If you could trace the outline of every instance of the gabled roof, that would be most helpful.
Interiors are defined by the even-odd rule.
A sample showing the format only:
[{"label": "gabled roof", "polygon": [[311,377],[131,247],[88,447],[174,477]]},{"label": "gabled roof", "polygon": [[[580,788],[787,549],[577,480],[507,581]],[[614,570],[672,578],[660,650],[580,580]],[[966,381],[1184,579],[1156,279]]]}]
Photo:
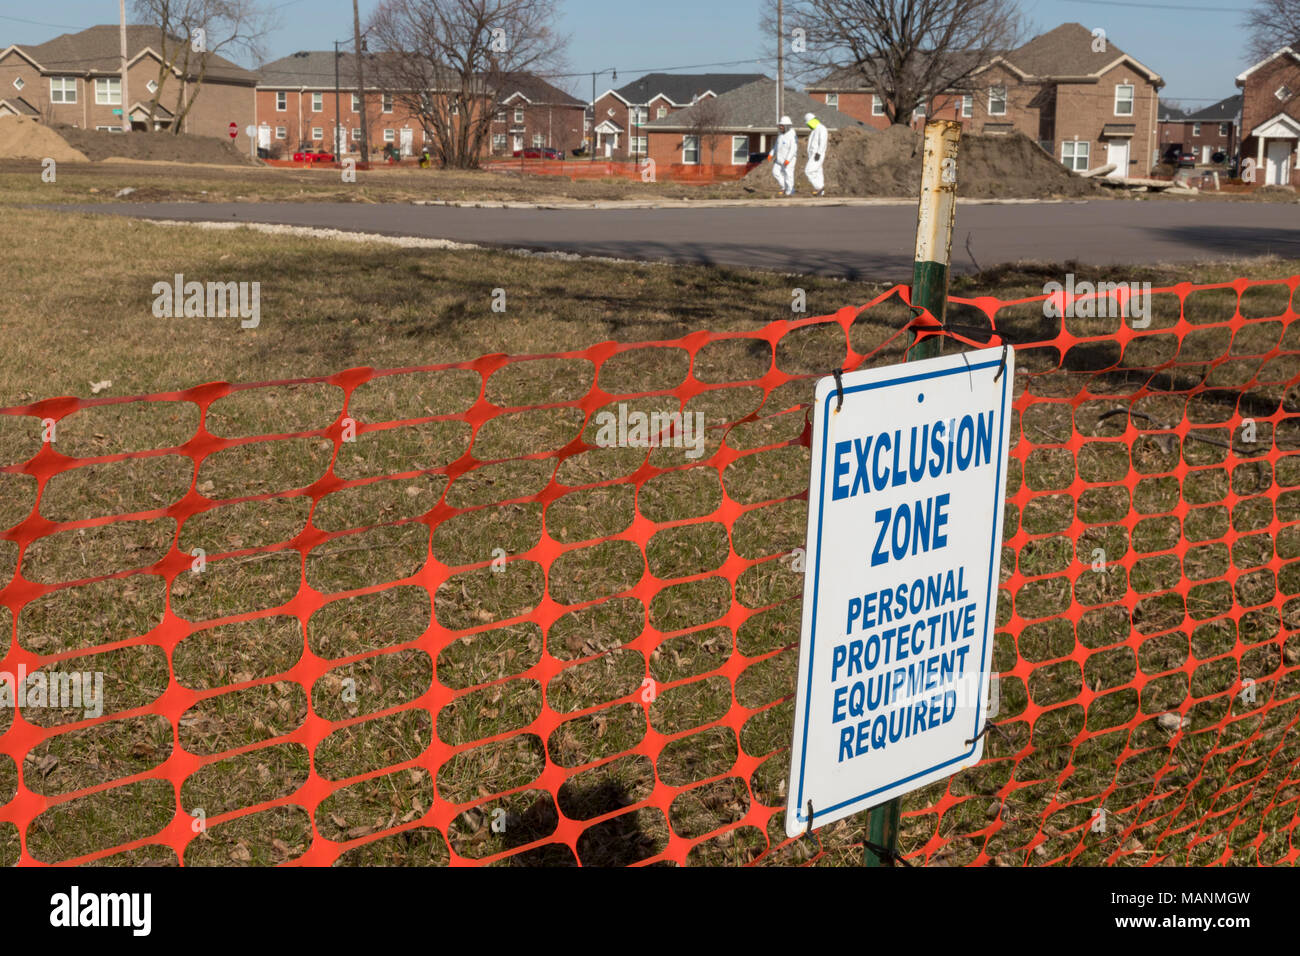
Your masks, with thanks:
[{"label": "gabled roof", "polygon": [[[118,25],[96,25],[76,33],[62,34],[45,43],[19,49],[46,74],[113,74],[121,69],[120,36]],[[144,55],[151,54],[159,59],[162,34],[158,26],[128,25],[126,29],[128,61],[133,61]],[[216,54],[208,54],[205,79],[252,85],[256,79],[255,74]],[[182,42],[180,38],[168,36],[168,44],[178,48]],[[195,75],[199,65],[197,55],[190,63],[191,75]],[[172,64],[178,70],[180,64]]]},{"label": "gabled roof", "polygon": [[[333,50],[318,51],[300,51],[264,65],[258,71],[258,88],[263,89],[289,89],[334,90],[336,74],[335,54]],[[367,89],[379,89],[386,85],[385,55],[376,53],[363,53],[363,64]],[[355,87],[356,57],[352,52],[340,51],[338,57],[337,74],[342,92],[348,92]]]},{"label": "gabled roof", "polygon": [[1244,85],[1245,81],[1250,75],[1268,64],[1281,57],[1288,56],[1300,62],[1300,40],[1291,45],[1283,47],[1267,57],[1248,68],[1236,77],[1235,81],[1238,86]]},{"label": "gabled roof", "polygon": [[1236,94],[1203,109],[1185,114],[1187,120],[1202,122],[1231,122],[1240,116],[1243,98],[1241,94]]},{"label": "gabled roof", "polygon": [[1093,49],[1093,32],[1081,23],[1063,23],[1056,28],[1038,36],[1007,54],[1005,58],[1027,73],[1041,79],[1068,79],[1098,77],[1120,61],[1127,60],[1153,81],[1160,82],[1161,76],[1106,38],[1105,49]]},{"label": "gabled roof", "polygon": [[[813,92],[876,92],[858,68],[846,67],[831,72],[820,80],[808,85],[807,90]],[[943,64],[942,72],[950,76],[960,75],[972,70],[977,64],[977,53],[942,53]],[[910,63],[912,74],[919,74],[928,64],[925,54],[921,54]]]},{"label": "gabled roof", "polygon": [[1162,82],[1160,76],[1133,57],[1123,51],[1107,38],[1104,50],[1094,50],[1094,38],[1091,30],[1077,23],[1066,23],[1033,39],[1004,56],[1007,61],[1033,77],[1046,80],[1079,79],[1097,77],[1121,61],[1126,60],[1158,84]]},{"label": "gabled roof", "polygon": [[23,98],[16,96],[14,97],[0,99],[0,106],[4,106],[9,108],[19,115],[34,116],[38,116],[39,114],[35,107]]},{"label": "gabled roof", "polygon": [[1188,114],[1183,110],[1170,104],[1163,100],[1158,100],[1158,113],[1157,118],[1158,122],[1183,122],[1188,118]]},{"label": "gabled roof", "polygon": [[[721,95],[641,126],[642,131],[653,132],[691,131],[706,110],[716,112],[716,123],[710,124],[720,132],[734,131],[776,132],[775,104],[776,84],[774,80],[762,78]],[[784,92],[783,107],[798,128],[803,126],[802,117],[807,112],[813,112],[829,130],[851,127],[869,128],[865,124],[834,109],[804,93],[787,88]]]},{"label": "gabled roof", "polygon": [[516,96],[521,96],[534,105],[544,105],[574,107],[586,106],[583,101],[560,89],[535,74],[521,72],[507,75],[500,84],[504,100]]},{"label": "gabled roof", "polygon": [[618,89],[608,91],[629,105],[640,105],[647,104],[658,95],[664,95],[674,106],[685,106],[691,104],[697,96],[710,92],[718,96],[763,78],[765,74],[730,74],[726,73],[676,74],[660,72],[648,74]]}]

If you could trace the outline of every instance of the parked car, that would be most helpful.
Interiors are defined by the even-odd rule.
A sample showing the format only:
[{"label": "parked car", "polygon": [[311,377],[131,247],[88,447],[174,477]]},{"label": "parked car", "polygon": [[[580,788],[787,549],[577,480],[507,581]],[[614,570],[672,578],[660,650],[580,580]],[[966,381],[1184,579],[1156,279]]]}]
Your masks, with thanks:
[{"label": "parked car", "polygon": [[1182,144],[1172,144],[1164,151],[1163,162],[1179,167],[1194,167],[1196,163],[1196,157],[1194,152],[1187,151],[1182,148]]},{"label": "parked car", "polygon": [[335,156],[331,153],[315,147],[307,147],[301,149],[293,154],[293,160],[297,162],[320,163],[331,163],[335,161]]},{"label": "parked car", "polygon": [[531,147],[513,151],[514,158],[535,159],[543,159],[560,160],[564,159],[564,153],[560,150],[548,147]]}]

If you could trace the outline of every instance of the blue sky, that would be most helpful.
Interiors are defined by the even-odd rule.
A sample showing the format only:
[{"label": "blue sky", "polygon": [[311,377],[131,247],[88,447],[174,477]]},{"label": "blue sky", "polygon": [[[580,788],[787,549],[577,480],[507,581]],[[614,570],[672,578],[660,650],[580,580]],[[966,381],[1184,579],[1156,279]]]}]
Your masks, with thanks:
[{"label": "blue sky", "polygon": [[[559,0],[563,12],[560,30],[571,38],[567,57],[572,72],[617,68],[620,85],[650,70],[739,61],[762,57],[763,42],[758,30],[759,0]],[[1245,34],[1240,25],[1250,0],[1146,0],[1131,4],[1115,0],[1021,0],[1021,6],[1035,34],[1069,21],[1106,29],[1109,39],[1162,75],[1167,82],[1161,97],[1204,106],[1237,92],[1232,79],[1245,67]],[[0,18],[0,48],[11,43],[39,43],[68,30],[117,20],[118,6],[114,0],[54,0],[43,5],[8,6]],[[271,59],[303,49],[325,49],[351,34],[351,0],[271,0],[280,6],[281,27],[268,40]],[[700,68],[728,72],[775,72],[773,63],[759,62]],[[590,95],[590,77],[561,83],[584,98]],[[363,19],[376,0],[360,0]],[[599,90],[612,85],[607,76],[598,80]]]}]

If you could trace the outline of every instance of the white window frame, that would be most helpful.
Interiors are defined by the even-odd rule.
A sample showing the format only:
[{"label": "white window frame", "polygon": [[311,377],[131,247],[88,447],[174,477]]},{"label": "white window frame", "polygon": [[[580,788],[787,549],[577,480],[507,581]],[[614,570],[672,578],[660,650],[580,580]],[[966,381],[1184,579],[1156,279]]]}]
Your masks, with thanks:
[{"label": "white window frame", "polygon": [[[1061,162],[1068,169],[1075,171],[1086,171],[1089,167],[1091,142],[1078,140],[1062,141],[1062,149]],[[1067,158],[1066,151],[1067,147],[1071,147],[1069,156]],[[1083,164],[1079,165],[1081,159]]]},{"label": "white window frame", "polygon": [[885,112],[883,98],[878,94],[872,94],[871,116],[884,116]]},{"label": "white window frame", "polygon": [[383,130],[383,141],[386,143],[396,143],[396,134],[394,129],[387,128]]},{"label": "white window frame", "polygon": [[507,110],[504,108],[499,108],[494,115],[493,122],[499,123],[503,123],[507,122]]},{"label": "white window frame", "polygon": [[151,94],[157,93],[158,86],[157,82],[151,79],[146,85],[146,90]]},{"label": "white window frame", "polygon": [[663,119],[668,115],[668,111],[667,107],[660,105],[656,110],[656,119]]},{"label": "white window frame", "polygon": [[312,92],[311,111],[313,112],[323,112],[324,107],[323,92]]},{"label": "white window frame", "polygon": [[838,109],[838,93],[834,92],[828,92],[825,96],[825,102],[828,107]]},{"label": "white window frame", "polygon": [[[688,134],[683,136],[682,147],[682,165],[699,165],[701,161],[701,147],[699,135]],[[694,160],[686,158],[688,154],[692,149],[692,143],[695,156]]]},{"label": "white window frame", "polygon": [[25,85],[25,82],[21,76],[16,76],[12,84],[17,91],[21,92]]},{"label": "white window frame", "polygon": [[962,118],[971,118],[973,115],[973,104],[974,96],[969,94],[962,97],[961,114]]},{"label": "white window frame", "polygon": [[[95,105],[121,106],[121,77],[102,77],[95,79]],[[113,97],[116,90],[116,98]]]},{"label": "white window frame", "polygon": [[[76,77],[58,76],[50,78],[51,88],[51,102],[62,104],[77,104],[77,88]],[[72,98],[68,98],[70,92]],[[55,87],[56,82],[60,85]]]},{"label": "white window frame", "polygon": [[513,112],[513,123],[517,125],[525,122],[524,110],[517,108]]},{"label": "white window frame", "polygon": [[119,133],[123,131],[120,126],[113,126],[103,125],[95,127],[97,131],[103,131]]},{"label": "white window frame", "polygon": [[532,148],[543,148],[546,146],[545,139],[545,135],[539,132],[533,134],[532,141]]},{"label": "white window frame", "polygon": [[287,111],[287,91],[275,91],[276,105],[276,111],[280,112]]},{"label": "white window frame", "polygon": [[354,141],[360,141],[360,135],[361,131],[359,127],[357,128],[351,128],[351,136],[350,138]]},{"label": "white window frame", "polygon": [[1280,101],[1285,102],[1292,95],[1292,91],[1287,85],[1283,84],[1274,92],[1274,96]]},{"label": "white window frame", "polygon": [[[1121,116],[1130,117],[1134,115],[1136,92],[1135,84],[1121,83],[1115,85],[1114,116]],[[1129,93],[1127,99],[1121,99],[1121,90],[1127,90]],[[1122,112],[1121,108],[1121,104],[1127,104],[1127,110]]]},{"label": "white window frame", "polygon": [[[733,165],[743,165],[748,164],[750,151],[749,144],[749,137],[746,135],[732,135],[732,156],[731,161]],[[740,159],[737,159],[737,145],[743,145]]]},{"label": "white window frame", "polygon": [[1201,122],[1194,122],[1193,125],[1192,135],[1195,137],[1201,136],[1202,126]]},{"label": "white window frame", "polygon": [[[1008,105],[1008,92],[1006,86],[994,86],[989,88],[988,114],[991,116],[1003,116],[1007,115]],[[996,102],[1001,102],[1001,110],[994,108]]]},{"label": "white window frame", "polygon": [[393,94],[389,93],[383,93],[381,96],[381,109],[383,113],[388,114],[393,113]]},{"label": "white window frame", "polygon": [[492,147],[494,151],[499,150],[504,151],[508,146],[508,135],[505,133],[493,133]]},{"label": "white window frame", "polygon": [[925,118],[928,116],[927,109],[927,104],[923,103],[919,103],[914,109],[912,115],[914,119]]},{"label": "white window frame", "polygon": [[361,99],[357,93],[351,93],[351,112],[356,113],[360,112]]},{"label": "white window frame", "polygon": [[277,126],[275,129],[275,138],[278,140],[283,140],[287,139],[287,127],[283,126]]},{"label": "white window frame", "polygon": [[313,127],[311,131],[311,137],[313,141],[319,141],[323,140],[323,127]]},{"label": "white window frame", "polygon": [[1218,135],[1222,137],[1230,136],[1231,132],[1231,123],[1218,123]]}]

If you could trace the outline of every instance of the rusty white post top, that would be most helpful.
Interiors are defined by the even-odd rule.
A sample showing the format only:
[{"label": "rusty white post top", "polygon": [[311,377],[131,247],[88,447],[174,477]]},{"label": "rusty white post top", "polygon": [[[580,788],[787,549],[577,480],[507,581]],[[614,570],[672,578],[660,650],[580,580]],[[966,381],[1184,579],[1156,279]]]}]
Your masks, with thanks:
[{"label": "rusty white post top", "polygon": [[950,257],[952,229],[954,218],[957,181],[957,156],[962,124],[955,121],[938,120],[926,123],[924,130],[924,153],[914,262],[948,262]]}]

